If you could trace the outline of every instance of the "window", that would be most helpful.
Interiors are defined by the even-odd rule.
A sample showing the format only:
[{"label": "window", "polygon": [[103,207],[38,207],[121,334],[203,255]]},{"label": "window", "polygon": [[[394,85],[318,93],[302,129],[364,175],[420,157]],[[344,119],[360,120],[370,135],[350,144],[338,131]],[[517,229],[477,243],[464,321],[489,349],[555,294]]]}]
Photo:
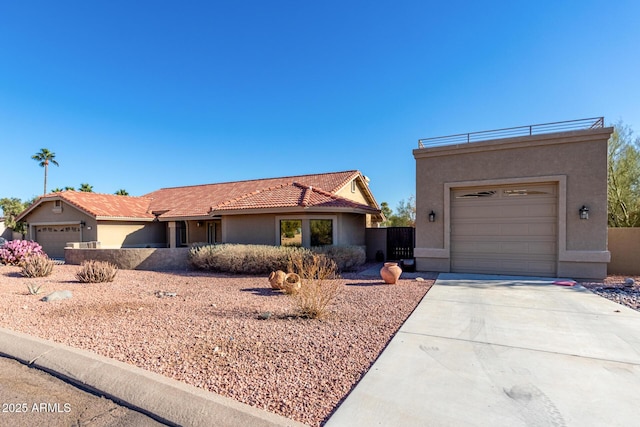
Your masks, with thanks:
[{"label": "window", "polygon": [[298,219],[288,219],[286,220],[280,220],[280,244],[283,246],[302,246],[302,220]]},{"label": "window", "polygon": [[185,246],[187,245],[187,241],[186,222],[182,221],[178,221],[177,223],[176,221],[176,239],[177,245],[181,246]]},{"label": "window", "polygon": [[316,246],[333,245],[333,221],[330,219],[311,219],[310,222],[310,232],[311,246]]},{"label": "window", "polygon": [[55,213],[61,213],[62,211],[62,204],[61,200],[55,200],[54,199],[52,212]]}]

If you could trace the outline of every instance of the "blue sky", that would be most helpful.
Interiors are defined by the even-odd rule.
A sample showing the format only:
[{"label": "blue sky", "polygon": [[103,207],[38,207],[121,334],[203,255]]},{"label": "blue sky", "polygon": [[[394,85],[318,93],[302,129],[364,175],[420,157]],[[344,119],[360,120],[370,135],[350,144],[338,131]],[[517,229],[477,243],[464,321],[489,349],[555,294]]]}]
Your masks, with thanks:
[{"label": "blue sky", "polygon": [[44,147],[54,152],[60,167],[50,167],[48,189],[90,183],[96,192],[112,193],[122,188],[136,196],[166,187],[290,175],[358,169],[371,179],[371,188],[379,203],[386,200],[392,208],[415,193],[415,165],[412,152],[420,138],[599,116],[611,123],[622,120],[640,134],[640,1],[484,1],[236,1],[0,1],[0,196],[27,199],[42,193],[43,169],[30,157]]}]

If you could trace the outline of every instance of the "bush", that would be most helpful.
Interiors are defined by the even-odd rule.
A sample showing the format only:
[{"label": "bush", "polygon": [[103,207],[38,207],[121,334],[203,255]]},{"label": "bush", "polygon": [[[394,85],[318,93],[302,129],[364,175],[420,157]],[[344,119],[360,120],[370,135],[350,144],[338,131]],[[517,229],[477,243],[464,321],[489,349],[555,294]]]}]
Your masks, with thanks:
[{"label": "bush", "polygon": [[90,260],[88,261],[84,261],[81,265],[81,269],[76,274],[76,278],[83,283],[95,283],[112,282],[116,276],[117,268],[115,265],[108,262]]},{"label": "bush", "polygon": [[45,255],[35,255],[27,258],[23,263],[21,272],[22,276],[31,278],[42,277],[47,277],[53,272],[54,262]]},{"label": "bush", "polygon": [[311,254],[310,250],[303,248],[279,246],[231,244],[212,245],[192,247],[189,253],[189,259],[192,266],[199,269],[220,272],[240,274],[267,274],[276,270],[286,270],[291,255],[299,253]]},{"label": "bush", "polygon": [[310,250],[305,248],[289,246],[252,245],[234,244],[202,245],[198,244],[191,247],[189,254],[189,260],[192,266],[198,269],[220,272],[240,274],[267,274],[276,270],[286,270],[289,264],[289,257],[302,254],[308,257],[314,253],[324,255],[333,260],[339,271],[347,271],[355,269],[366,262],[366,254],[364,246],[325,246],[315,247]]},{"label": "bush", "polygon": [[44,255],[42,248],[37,242],[24,240],[13,240],[5,243],[0,249],[0,262],[10,265],[23,265],[28,258],[35,255]]},{"label": "bush", "polygon": [[332,245],[328,246],[321,246],[310,248],[315,253],[322,254],[333,260],[336,264],[339,271],[351,271],[362,265],[366,262],[366,251],[364,246],[348,245],[341,246],[339,245]]},{"label": "bush", "polygon": [[305,256],[299,255],[291,257],[290,261],[289,270],[299,274],[301,285],[297,292],[293,292],[291,296],[297,311],[300,316],[311,318],[320,318],[326,315],[328,307],[342,289],[343,284],[341,280],[336,280],[337,274],[337,265],[333,260],[322,254],[313,254],[310,256]]}]

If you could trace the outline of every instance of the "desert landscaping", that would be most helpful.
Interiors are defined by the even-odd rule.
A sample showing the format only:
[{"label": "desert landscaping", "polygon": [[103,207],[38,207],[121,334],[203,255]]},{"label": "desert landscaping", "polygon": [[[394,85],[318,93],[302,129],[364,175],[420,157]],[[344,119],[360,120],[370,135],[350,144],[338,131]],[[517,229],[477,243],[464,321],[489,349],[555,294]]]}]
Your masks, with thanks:
[{"label": "desert landscaping", "polygon": [[[354,272],[342,276],[340,292],[322,319],[310,319],[297,315],[290,296],[272,289],[266,277],[230,275],[192,271],[159,272],[119,270],[113,282],[85,284],[78,281],[76,275],[80,267],[72,265],[57,265],[50,276],[42,278],[23,278],[18,267],[0,266],[0,292],[2,300],[0,326],[71,346],[92,351],[308,424],[319,425],[327,418],[369,368],[404,321],[432,286],[435,275],[426,273],[423,281],[401,278],[397,285],[386,285],[380,278],[363,277]],[[71,299],[48,302],[40,301],[45,295],[62,290],[71,291]],[[33,290],[40,287],[39,295],[30,294],[29,286]]]}]

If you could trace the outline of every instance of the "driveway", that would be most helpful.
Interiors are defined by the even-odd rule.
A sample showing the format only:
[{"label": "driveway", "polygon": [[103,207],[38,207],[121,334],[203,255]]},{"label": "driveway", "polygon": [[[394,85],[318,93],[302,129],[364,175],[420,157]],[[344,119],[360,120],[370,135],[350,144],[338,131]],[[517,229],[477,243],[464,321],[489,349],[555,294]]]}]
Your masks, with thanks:
[{"label": "driveway", "polygon": [[445,274],[441,274],[435,284],[376,362],[325,425],[329,427],[344,426],[590,426],[638,425],[638,392],[640,388],[640,313],[595,295],[580,286],[567,287],[553,284],[553,279]]}]

